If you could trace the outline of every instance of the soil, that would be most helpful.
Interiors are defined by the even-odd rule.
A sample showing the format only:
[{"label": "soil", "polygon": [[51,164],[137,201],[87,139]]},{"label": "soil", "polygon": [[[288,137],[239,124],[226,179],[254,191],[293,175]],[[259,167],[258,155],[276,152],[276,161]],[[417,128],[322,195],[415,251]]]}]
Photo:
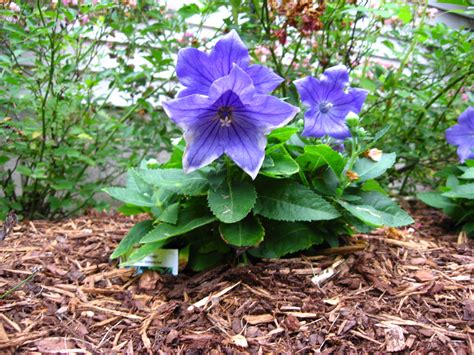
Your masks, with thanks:
[{"label": "soil", "polygon": [[137,276],[134,269],[120,269],[108,258],[114,248],[137,220],[116,215],[90,215],[57,223],[42,221],[24,222],[12,229],[0,243],[0,353],[112,353],[141,354],[162,352],[173,353],[308,353],[321,352],[328,353],[407,352],[472,354],[474,350],[474,242],[447,230],[448,224],[438,212],[421,208],[415,211],[416,224],[404,229],[381,229],[370,235],[356,235],[349,246],[324,250],[320,255],[278,260],[266,260],[254,265],[235,267],[224,266],[198,274],[181,274],[177,277],[148,271]]}]

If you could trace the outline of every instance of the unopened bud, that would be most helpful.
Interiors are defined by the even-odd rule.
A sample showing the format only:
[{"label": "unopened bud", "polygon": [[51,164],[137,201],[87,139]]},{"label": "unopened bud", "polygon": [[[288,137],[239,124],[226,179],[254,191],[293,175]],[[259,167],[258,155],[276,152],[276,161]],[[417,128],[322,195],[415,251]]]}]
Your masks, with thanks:
[{"label": "unopened bud", "polygon": [[157,160],[152,158],[153,159],[148,160],[146,164],[147,168],[151,169],[155,169],[159,167],[160,165],[160,164]]}]

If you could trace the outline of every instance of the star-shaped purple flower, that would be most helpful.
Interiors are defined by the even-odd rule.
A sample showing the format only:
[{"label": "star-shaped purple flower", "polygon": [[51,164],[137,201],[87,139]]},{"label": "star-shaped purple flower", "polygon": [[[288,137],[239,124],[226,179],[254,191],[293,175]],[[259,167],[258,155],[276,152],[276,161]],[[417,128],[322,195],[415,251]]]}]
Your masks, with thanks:
[{"label": "star-shaped purple flower", "polygon": [[302,101],[309,109],[305,114],[305,119],[303,135],[318,138],[327,135],[334,138],[340,139],[344,139],[351,136],[349,129],[345,122],[347,116],[350,112],[359,113],[368,93],[366,90],[348,87],[349,75],[346,66],[339,65],[326,70],[319,81],[313,77],[307,77],[294,82]]},{"label": "star-shaped purple flower", "polygon": [[469,159],[474,159],[474,107],[471,106],[467,109],[459,116],[458,120],[458,124],[451,127],[446,130],[446,138],[449,144],[454,145],[458,147],[457,152],[459,158],[461,163],[463,163]]},{"label": "star-shaped purple flower", "polygon": [[215,80],[220,78],[229,74],[232,69],[234,64],[238,65],[252,80],[257,93],[264,94],[269,94],[284,80],[271,70],[261,65],[250,65],[250,59],[247,48],[240,38],[236,31],[232,30],[231,32],[221,38],[209,54],[201,51],[195,48],[186,48],[179,51],[176,68],[177,76],[180,82],[185,88],[178,93],[178,97],[182,97],[193,94],[199,94],[208,95],[210,87]]},{"label": "star-shaped purple flower", "polygon": [[235,63],[229,74],[216,80],[211,84],[208,95],[194,94],[162,103],[166,113],[184,132],[184,137],[187,144],[185,153],[183,157],[183,167],[186,172],[190,172],[209,164],[224,154],[228,156],[241,168],[254,179],[257,175],[265,157],[266,136],[271,130],[285,125],[295,116],[299,109],[275,97],[259,93],[254,85],[250,76],[242,69]]}]

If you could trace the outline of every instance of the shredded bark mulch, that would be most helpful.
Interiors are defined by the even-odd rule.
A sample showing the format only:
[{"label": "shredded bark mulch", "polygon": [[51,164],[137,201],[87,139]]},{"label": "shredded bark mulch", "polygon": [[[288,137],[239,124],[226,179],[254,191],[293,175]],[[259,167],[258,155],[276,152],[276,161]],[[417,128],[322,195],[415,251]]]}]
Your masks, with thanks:
[{"label": "shredded bark mulch", "polygon": [[117,216],[91,215],[58,223],[41,221],[25,222],[11,229],[0,243],[0,353],[155,353],[159,351],[174,353],[217,352],[281,353],[340,352],[344,353],[385,352],[422,352],[468,354],[474,352],[474,289],[473,278],[474,262],[473,241],[445,230],[446,223],[436,211],[419,209],[414,226],[402,230],[384,229],[370,235],[358,235],[353,240],[353,245],[323,251],[324,255],[267,261],[254,265],[233,268],[225,266],[198,274],[183,274],[176,277],[149,272],[136,276],[133,269],[120,269],[108,259],[114,247],[137,220]]}]

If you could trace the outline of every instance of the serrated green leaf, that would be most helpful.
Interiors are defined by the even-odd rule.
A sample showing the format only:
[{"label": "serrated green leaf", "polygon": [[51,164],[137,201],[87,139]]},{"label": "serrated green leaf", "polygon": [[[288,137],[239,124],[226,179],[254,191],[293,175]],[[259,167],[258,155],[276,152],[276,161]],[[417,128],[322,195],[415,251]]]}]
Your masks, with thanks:
[{"label": "serrated green leaf", "polygon": [[278,222],[272,221],[267,225],[265,225],[266,231],[266,235],[264,240],[258,248],[250,250],[249,253],[254,256],[264,258],[279,258],[287,254],[296,252],[301,250],[305,250],[316,244],[320,244],[324,242],[323,236],[317,234],[306,224],[299,222],[292,223],[290,222]]},{"label": "serrated green leaf", "polygon": [[335,151],[329,146],[325,144],[320,144],[318,145],[309,145],[305,146],[303,154],[296,159],[300,165],[302,169],[308,171],[312,172],[319,167],[324,165],[328,165],[339,178],[344,168],[345,164],[345,160],[339,153]]},{"label": "serrated green leaf", "polygon": [[457,198],[474,199],[474,183],[470,183],[468,184],[458,185],[452,186],[451,190],[444,193],[442,195],[446,197],[453,198]]},{"label": "serrated green leaf", "polygon": [[351,204],[342,200],[338,201],[343,208],[344,208],[355,217],[367,224],[376,227],[385,226],[398,227],[410,224],[414,222],[412,218],[388,197],[376,192],[365,192],[361,194],[362,199],[355,204]]},{"label": "serrated green leaf", "polygon": [[162,212],[157,219],[162,222],[168,223],[171,224],[176,224],[178,220],[178,217],[180,204],[181,203],[177,202],[175,203],[170,205],[165,208]]},{"label": "serrated green leaf", "polygon": [[285,142],[289,140],[293,135],[299,131],[298,128],[292,127],[281,127],[274,130],[268,135],[268,139],[275,139],[281,142]]},{"label": "serrated green leaf", "polygon": [[149,194],[140,192],[126,188],[118,187],[110,187],[102,190],[107,193],[112,197],[127,204],[140,207],[153,207],[154,205],[151,197]]},{"label": "serrated green leaf", "polygon": [[419,199],[426,204],[432,207],[437,208],[443,209],[446,208],[455,207],[455,204],[447,197],[443,196],[440,192],[431,191],[429,192],[422,192],[417,194],[417,198]]},{"label": "serrated green leaf", "polygon": [[288,177],[299,172],[299,164],[292,158],[288,155],[280,153],[272,153],[271,158],[274,166],[265,167],[260,170],[259,174],[274,178],[279,178]]},{"label": "serrated green leaf", "polygon": [[291,181],[278,181],[277,183],[270,181],[262,183],[258,189],[258,197],[254,212],[270,219],[285,221],[304,221],[327,220],[335,219],[340,216],[337,210],[329,203],[310,189],[304,186]]},{"label": "serrated green leaf", "polygon": [[215,217],[206,211],[202,211],[194,206],[189,207],[189,208],[181,210],[179,213],[178,223],[175,225],[164,223],[158,225],[145,236],[143,238],[140,242],[145,243],[163,242],[173,237],[184,234],[205,225],[216,221]]},{"label": "serrated green leaf", "polygon": [[374,179],[385,173],[388,169],[392,167],[395,162],[396,157],[396,153],[383,153],[382,158],[377,162],[372,160],[368,158],[362,158],[357,161],[353,169],[353,171],[357,173],[359,177],[359,181],[365,181],[370,179]]},{"label": "serrated green leaf", "polygon": [[141,238],[147,234],[153,227],[153,220],[147,220],[138,223],[132,227],[128,234],[121,240],[119,244],[110,257],[112,259],[114,259],[130,252],[134,245],[138,244]]},{"label": "serrated green leaf", "polygon": [[225,223],[233,223],[241,220],[246,217],[254,206],[256,201],[256,192],[254,186],[246,182],[230,181],[232,182],[225,182],[215,190],[210,189],[208,193],[208,204],[210,209],[219,220]]},{"label": "serrated green leaf", "polygon": [[138,172],[143,181],[153,186],[171,191],[177,194],[193,196],[204,194],[208,185],[208,180],[201,172],[197,171],[187,174],[181,169],[156,169],[150,170],[146,169],[142,169]]},{"label": "serrated green leaf", "polygon": [[464,179],[474,179],[474,167],[469,167],[471,168],[466,169],[463,174],[459,176],[459,178]]},{"label": "serrated green leaf", "polygon": [[264,236],[264,229],[260,222],[256,218],[252,216],[248,216],[248,217],[238,222],[229,224],[225,223],[220,223],[219,229],[222,239],[227,243],[234,246],[239,247],[243,247],[256,246],[263,240]]}]

